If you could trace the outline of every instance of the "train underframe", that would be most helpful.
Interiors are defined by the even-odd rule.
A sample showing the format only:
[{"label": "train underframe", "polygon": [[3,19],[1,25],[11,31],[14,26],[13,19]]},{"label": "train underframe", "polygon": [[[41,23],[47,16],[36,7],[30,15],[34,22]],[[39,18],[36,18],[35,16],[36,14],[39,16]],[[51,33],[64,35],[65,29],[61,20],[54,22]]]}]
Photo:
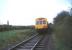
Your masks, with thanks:
[{"label": "train underframe", "polygon": [[44,34],[48,33],[48,28],[43,28],[45,29],[36,29],[36,31],[40,34]]}]

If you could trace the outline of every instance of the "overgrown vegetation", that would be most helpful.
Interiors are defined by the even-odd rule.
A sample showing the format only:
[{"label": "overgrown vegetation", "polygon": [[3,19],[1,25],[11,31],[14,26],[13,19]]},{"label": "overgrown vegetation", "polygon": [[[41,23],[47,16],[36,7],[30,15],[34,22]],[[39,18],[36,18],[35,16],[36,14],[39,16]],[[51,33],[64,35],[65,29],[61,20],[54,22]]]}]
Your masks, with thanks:
[{"label": "overgrown vegetation", "polygon": [[72,36],[72,16],[69,15],[69,12],[65,11],[63,11],[57,15],[55,19],[54,17],[54,24],[53,29],[55,30],[53,30],[56,37],[56,42],[57,46],[56,44],[57,50],[72,50],[72,38],[71,40]]},{"label": "overgrown vegetation", "polygon": [[21,41],[25,40],[30,37],[34,35],[35,34],[36,34],[35,30],[33,29],[23,29],[21,30],[14,30],[8,31],[0,32],[0,50],[2,50],[2,48],[7,47],[7,46],[15,43],[19,43]]}]

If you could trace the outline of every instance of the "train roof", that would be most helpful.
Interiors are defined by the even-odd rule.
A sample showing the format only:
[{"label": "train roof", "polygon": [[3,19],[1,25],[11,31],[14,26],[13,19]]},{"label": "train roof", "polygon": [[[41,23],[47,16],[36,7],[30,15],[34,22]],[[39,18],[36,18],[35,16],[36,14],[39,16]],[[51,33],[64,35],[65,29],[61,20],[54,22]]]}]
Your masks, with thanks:
[{"label": "train roof", "polygon": [[36,20],[40,20],[44,19],[47,20],[47,18],[36,18]]}]

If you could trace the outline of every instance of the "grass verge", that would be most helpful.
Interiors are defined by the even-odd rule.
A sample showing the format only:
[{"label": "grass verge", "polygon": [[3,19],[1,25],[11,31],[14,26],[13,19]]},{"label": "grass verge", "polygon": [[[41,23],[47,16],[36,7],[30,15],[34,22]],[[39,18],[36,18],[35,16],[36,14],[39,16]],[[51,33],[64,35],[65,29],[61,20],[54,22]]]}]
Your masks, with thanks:
[{"label": "grass verge", "polygon": [[53,34],[53,38],[55,43],[56,50],[65,50],[65,47],[63,41],[57,38],[55,34]]},{"label": "grass verge", "polygon": [[28,38],[32,36],[34,36],[32,35],[36,33],[35,30],[31,29],[25,29],[23,30],[14,30],[10,31],[0,32],[0,48],[3,48],[9,45],[9,44],[13,44],[14,43],[19,42]]}]

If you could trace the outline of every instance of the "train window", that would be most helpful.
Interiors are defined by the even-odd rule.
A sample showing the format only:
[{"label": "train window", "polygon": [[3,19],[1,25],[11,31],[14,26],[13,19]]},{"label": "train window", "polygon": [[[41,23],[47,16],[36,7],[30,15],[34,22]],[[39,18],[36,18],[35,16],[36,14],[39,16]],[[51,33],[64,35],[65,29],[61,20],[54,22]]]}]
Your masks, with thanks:
[{"label": "train window", "polygon": [[36,21],[36,24],[39,24],[39,21]]},{"label": "train window", "polygon": [[43,21],[43,24],[46,24],[46,21]]},{"label": "train window", "polygon": [[44,23],[40,20],[35,22],[37,23],[35,24],[40,24]]},{"label": "train window", "polygon": [[39,24],[42,24],[42,22],[41,20]]}]

